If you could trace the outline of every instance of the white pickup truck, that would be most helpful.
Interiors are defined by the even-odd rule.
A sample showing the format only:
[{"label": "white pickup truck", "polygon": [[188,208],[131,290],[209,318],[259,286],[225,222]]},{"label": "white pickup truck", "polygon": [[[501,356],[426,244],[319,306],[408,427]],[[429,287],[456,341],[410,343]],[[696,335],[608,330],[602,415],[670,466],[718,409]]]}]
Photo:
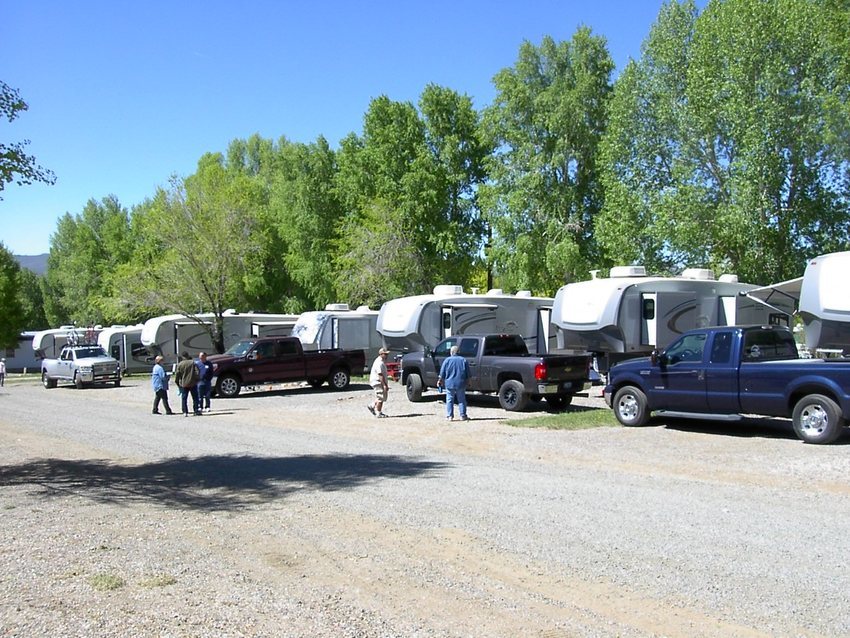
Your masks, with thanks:
[{"label": "white pickup truck", "polygon": [[41,370],[42,385],[46,388],[55,388],[59,380],[71,382],[78,388],[82,388],[86,385],[111,383],[120,387],[121,379],[121,371],[119,362],[108,355],[100,345],[66,345],[62,350],[58,359],[42,359]]}]

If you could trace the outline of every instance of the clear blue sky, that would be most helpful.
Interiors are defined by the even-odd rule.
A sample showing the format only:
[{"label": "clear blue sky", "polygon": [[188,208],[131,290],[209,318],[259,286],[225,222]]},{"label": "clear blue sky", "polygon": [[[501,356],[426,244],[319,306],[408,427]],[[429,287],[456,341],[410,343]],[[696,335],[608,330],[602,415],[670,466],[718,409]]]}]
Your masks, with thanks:
[{"label": "clear blue sky", "polygon": [[65,213],[79,214],[89,199],[101,199],[113,193],[128,210],[148,197],[173,174],[191,175],[202,153],[225,151],[230,141],[257,133],[266,138],[310,142],[323,134],[335,148],[346,134],[362,132],[362,120],[371,100],[381,95],[415,103],[427,83],[436,83],[470,96],[478,109],[493,101],[492,76],[513,64],[524,39],[538,45],[544,36],[567,41],[582,24],[606,38],[619,73],[629,58],[639,58],[641,46],[657,16],[663,0],[430,0],[426,2],[387,1],[201,0],[142,1],[0,0],[0,79],[19,91],[30,108],[11,123],[0,121],[0,140],[6,143],[29,139],[28,152],[58,176],[56,185],[7,186],[0,194],[0,239],[15,255],[46,253],[58,218]]}]

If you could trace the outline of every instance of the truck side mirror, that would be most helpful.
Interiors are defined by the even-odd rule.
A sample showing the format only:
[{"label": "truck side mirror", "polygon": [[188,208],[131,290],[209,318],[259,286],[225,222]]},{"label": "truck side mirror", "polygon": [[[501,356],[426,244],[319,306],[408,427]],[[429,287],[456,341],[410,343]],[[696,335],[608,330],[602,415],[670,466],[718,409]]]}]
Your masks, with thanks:
[{"label": "truck side mirror", "polygon": [[650,357],[651,363],[654,367],[655,366],[659,365],[659,353],[657,349],[655,349],[651,352]]}]

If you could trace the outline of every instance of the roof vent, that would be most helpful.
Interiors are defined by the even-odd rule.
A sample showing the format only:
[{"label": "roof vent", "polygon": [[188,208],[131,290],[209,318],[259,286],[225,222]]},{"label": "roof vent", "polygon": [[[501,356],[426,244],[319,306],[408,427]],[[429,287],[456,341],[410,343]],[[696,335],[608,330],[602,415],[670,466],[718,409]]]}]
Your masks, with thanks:
[{"label": "roof vent", "polygon": [[519,290],[515,293],[517,297],[521,297],[528,298],[532,296],[531,291],[527,290]]},{"label": "roof vent", "polygon": [[486,294],[488,296],[500,296],[504,295],[504,293],[503,289],[498,288],[494,288],[489,290],[488,290]]},{"label": "roof vent", "polygon": [[433,289],[433,294],[439,296],[448,296],[459,295],[463,294],[463,287],[459,285],[438,285]]},{"label": "roof vent", "polygon": [[709,269],[695,268],[688,268],[683,271],[681,276],[686,279],[701,280],[715,280],[715,275],[713,271]]},{"label": "roof vent", "polygon": [[358,312],[371,312],[370,306],[366,305],[361,305],[356,308],[357,313]]},{"label": "roof vent", "polygon": [[740,278],[735,274],[724,274],[719,277],[718,281],[722,282],[733,283],[738,283]]},{"label": "roof vent", "polygon": [[620,266],[612,267],[610,271],[609,277],[613,278],[620,277],[646,277],[646,270],[644,266],[631,265],[633,266]]},{"label": "roof vent", "polygon": [[349,311],[349,307],[347,303],[330,303],[325,306],[325,311]]}]

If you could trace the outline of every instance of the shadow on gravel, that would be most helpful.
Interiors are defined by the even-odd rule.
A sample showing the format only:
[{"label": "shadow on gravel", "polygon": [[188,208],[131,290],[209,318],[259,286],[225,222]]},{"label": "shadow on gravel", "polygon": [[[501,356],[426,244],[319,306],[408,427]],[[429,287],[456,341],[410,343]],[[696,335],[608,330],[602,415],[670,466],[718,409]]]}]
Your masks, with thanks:
[{"label": "shadow on gravel", "polygon": [[[650,421],[650,425],[664,426],[669,429],[685,432],[700,433],[731,437],[746,438],[784,439],[799,441],[789,419],[749,417],[737,422],[730,422],[690,419],[676,419],[657,416]],[[833,445],[850,445],[850,431],[845,427],[845,432]]]},{"label": "shadow on gravel", "polygon": [[309,455],[290,457],[226,456],[183,457],[139,465],[122,465],[103,460],[76,460],[46,459],[0,468],[0,486],[28,486],[37,488],[37,494],[45,498],[79,496],[100,502],[129,505],[135,502],[154,502],[168,507],[203,510],[236,510],[277,500],[300,491],[327,491],[346,490],[383,479],[398,479],[436,475],[449,465],[439,462],[419,461],[397,456],[363,455]]}]

